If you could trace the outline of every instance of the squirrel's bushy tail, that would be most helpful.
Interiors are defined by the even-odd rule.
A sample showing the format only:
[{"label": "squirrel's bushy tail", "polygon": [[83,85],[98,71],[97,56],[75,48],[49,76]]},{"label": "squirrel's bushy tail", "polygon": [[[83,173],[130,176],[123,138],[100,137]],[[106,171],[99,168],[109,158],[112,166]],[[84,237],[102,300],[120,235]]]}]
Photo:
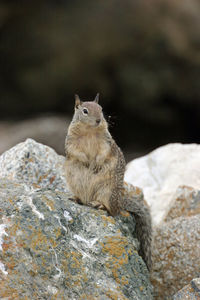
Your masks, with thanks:
[{"label": "squirrel's bushy tail", "polygon": [[127,186],[127,183],[123,194],[122,207],[123,209],[128,211],[132,213],[134,216],[136,222],[135,233],[136,231],[136,236],[137,238],[140,243],[140,248],[138,252],[141,256],[145,262],[149,270],[150,271],[152,263],[151,253],[152,233],[152,226],[150,210],[147,204],[144,199],[142,190],[129,184]]},{"label": "squirrel's bushy tail", "polygon": [[139,209],[137,211],[137,209],[133,212],[136,222],[136,227],[135,229],[137,238],[140,242],[140,246],[139,253],[145,262],[149,270],[150,271],[152,263],[151,254],[152,230],[151,219],[151,218],[149,209],[147,207],[139,205]]}]

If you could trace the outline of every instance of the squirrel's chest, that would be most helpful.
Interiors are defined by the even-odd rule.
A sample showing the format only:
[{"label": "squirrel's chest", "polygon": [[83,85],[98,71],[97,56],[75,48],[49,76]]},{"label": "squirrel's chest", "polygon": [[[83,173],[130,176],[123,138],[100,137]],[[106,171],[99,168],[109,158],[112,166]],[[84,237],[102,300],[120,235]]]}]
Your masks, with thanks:
[{"label": "squirrel's chest", "polygon": [[104,139],[97,136],[83,136],[85,137],[78,138],[75,140],[74,141],[74,146],[76,149],[75,154],[77,150],[84,154],[84,155],[86,162],[96,161],[100,163],[103,163],[108,156],[110,152],[110,146]]},{"label": "squirrel's chest", "polygon": [[109,145],[102,139],[101,139],[97,137],[85,137],[87,138],[82,138],[79,142],[81,151],[87,156],[88,160],[93,160],[99,156],[103,157],[102,158],[107,156],[110,149]]}]

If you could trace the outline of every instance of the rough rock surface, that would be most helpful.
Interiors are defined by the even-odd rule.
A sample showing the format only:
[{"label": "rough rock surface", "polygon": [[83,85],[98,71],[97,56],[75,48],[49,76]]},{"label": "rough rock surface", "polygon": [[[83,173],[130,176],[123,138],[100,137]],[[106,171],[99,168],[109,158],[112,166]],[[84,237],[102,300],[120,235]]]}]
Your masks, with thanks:
[{"label": "rough rock surface", "polygon": [[145,198],[151,207],[153,221],[157,224],[163,220],[167,214],[174,199],[174,195],[177,189],[181,185],[185,185],[190,186],[196,189],[200,189],[200,145],[194,144],[185,145],[177,143],[164,146],[157,149],[145,156],[134,160],[128,164],[126,173],[125,174],[125,180],[143,189]]},{"label": "rough rock surface", "polygon": [[66,183],[64,175],[64,167],[63,169],[65,158],[62,156],[58,155],[54,150],[47,146],[38,143],[31,139],[27,139],[26,142],[19,144],[8,151],[4,153],[0,156],[0,177],[6,177],[17,182],[24,183],[30,188],[44,188],[57,189],[63,191],[67,190]]},{"label": "rough rock surface", "polygon": [[123,299],[152,299],[152,289],[149,281],[147,268],[137,252],[137,241],[133,238],[134,220],[129,214],[112,218],[105,211],[92,209],[88,207],[79,205],[69,200],[71,194],[67,191],[62,168],[64,158],[58,155],[51,149],[29,139],[24,143],[20,144],[3,154],[0,158],[0,215],[1,219],[0,230],[0,299]]},{"label": "rough rock surface", "polygon": [[189,217],[190,216],[200,214],[200,191],[188,186],[180,186],[177,190],[175,195],[174,196],[174,200],[170,209],[167,215],[164,220],[165,221],[167,222],[175,218],[183,216]]},{"label": "rough rock surface", "polygon": [[196,300],[200,299],[200,278],[195,278],[187,285],[173,296],[173,300]]},{"label": "rough rock surface", "polygon": [[154,287],[155,299],[169,299],[180,289],[190,282],[191,279],[199,277],[200,263],[200,215],[195,215],[190,217],[180,217],[166,223],[165,222],[157,228],[155,228],[153,250],[153,270],[151,276],[151,280]]}]

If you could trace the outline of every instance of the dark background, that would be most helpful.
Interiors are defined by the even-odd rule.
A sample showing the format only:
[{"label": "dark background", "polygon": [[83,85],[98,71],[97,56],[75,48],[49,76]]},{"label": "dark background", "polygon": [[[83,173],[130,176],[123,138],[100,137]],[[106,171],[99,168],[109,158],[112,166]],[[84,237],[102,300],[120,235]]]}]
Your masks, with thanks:
[{"label": "dark background", "polygon": [[[25,127],[32,126],[31,133],[26,133],[27,136],[32,136],[39,141],[52,145],[58,152],[62,153],[64,139],[62,135],[60,140],[51,144],[54,137],[59,135],[56,130],[63,131],[50,120],[44,131],[40,135],[38,128],[35,136],[33,132],[38,119],[30,125],[26,120],[40,116],[39,120],[54,116],[61,120],[70,119],[73,113],[74,93],[78,93],[83,100],[91,100],[100,92],[100,103],[103,107],[106,116],[110,116],[110,129],[117,142],[126,153],[129,159],[148,152],[159,146],[171,142],[200,143],[200,0],[194,0],[108,0],[94,1],[87,0],[61,1],[32,1],[0,1],[0,136],[2,151],[12,145],[8,143],[15,136],[13,143],[24,138],[19,133]],[[54,130],[52,135],[44,134],[53,126]]]}]

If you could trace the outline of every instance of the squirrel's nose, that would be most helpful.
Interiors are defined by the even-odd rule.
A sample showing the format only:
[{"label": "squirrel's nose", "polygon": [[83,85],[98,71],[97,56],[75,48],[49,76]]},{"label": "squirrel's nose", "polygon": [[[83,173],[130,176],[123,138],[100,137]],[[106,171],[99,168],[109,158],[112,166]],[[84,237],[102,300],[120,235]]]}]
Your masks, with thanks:
[{"label": "squirrel's nose", "polygon": [[99,124],[101,120],[102,119],[96,119],[96,123]]}]

